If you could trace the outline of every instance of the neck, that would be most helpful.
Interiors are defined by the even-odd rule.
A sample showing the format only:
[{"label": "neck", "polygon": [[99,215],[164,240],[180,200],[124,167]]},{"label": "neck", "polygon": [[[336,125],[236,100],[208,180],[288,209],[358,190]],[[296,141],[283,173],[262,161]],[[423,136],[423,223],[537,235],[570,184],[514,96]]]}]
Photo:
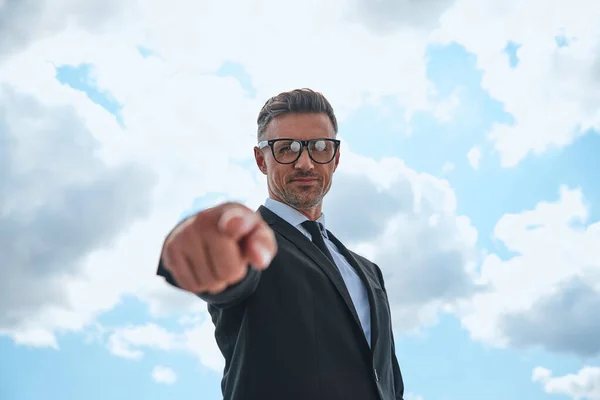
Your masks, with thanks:
[{"label": "neck", "polygon": [[300,209],[292,205],[287,203],[271,192],[269,196],[272,199],[285,204],[293,208],[305,216],[312,221],[316,221],[322,214],[322,203],[320,203],[314,207],[307,209]]}]

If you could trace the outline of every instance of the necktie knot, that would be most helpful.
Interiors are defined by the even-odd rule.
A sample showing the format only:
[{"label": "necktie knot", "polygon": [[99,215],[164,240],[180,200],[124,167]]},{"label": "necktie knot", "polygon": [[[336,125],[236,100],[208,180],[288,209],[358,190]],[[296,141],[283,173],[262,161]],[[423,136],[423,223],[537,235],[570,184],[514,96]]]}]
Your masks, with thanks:
[{"label": "necktie knot", "polygon": [[305,220],[301,225],[310,233],[314,241],[314,236],[318,235],[322,236],[321,224],[318,222],[309,220]]},{"label": "necktie knot", "polygon": [[313,221],[308,220],[300,224],[311,234],[313,244],[315,244],[331,262],[335,265],[334,259],[326,244],[320,227],[320,223]]}]

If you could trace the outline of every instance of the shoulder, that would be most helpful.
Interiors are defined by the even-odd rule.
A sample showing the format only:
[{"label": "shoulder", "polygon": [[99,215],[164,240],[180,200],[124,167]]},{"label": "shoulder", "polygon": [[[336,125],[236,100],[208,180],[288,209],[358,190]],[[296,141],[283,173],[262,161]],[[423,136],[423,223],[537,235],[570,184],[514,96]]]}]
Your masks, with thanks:
[{"label": "shoulder", "polygon": [[380,285],[384,286],[383,277],[381,270],[378,265],[365,257],[351,250],[349,250],[352,255],[367,268],[369,268],[371,272],[372,272],[378,277]]},{"label": "shoulder", "polygon": [[349,249],[347,250],[360,262],[364,264],[362,265],[368,266],[372,268],[377,268],[376,264],[371,261],[365,257]]}]

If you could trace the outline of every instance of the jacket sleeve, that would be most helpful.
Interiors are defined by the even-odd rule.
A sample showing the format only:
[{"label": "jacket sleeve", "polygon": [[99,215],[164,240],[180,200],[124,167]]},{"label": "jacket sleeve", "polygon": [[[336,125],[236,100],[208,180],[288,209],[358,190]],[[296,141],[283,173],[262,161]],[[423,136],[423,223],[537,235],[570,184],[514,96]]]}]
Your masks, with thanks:
[{"label": "jacket sleeve", "polygon": [[[227,288],[221,292],[216,294],[204,293],[199,293],[196,295],[210,305],[220,308],[227,308],[238,304],[251,295],[256,289],[260,280],[261,272],[249,266],[246,276],[239,282]],[[165,268],[161,257],[157,271],[157,275],[164,277],[167,282],[173,286],[179,288],[177,283],[170,272]]]},{"label": "jacket sleeve", "polygon": [[395,345],[394,341],[393,332],[391,332],[392,342],[391,349],[392,353],[391,358],[392,356],[392,364],[394,380],[395,394],[395,400],[403,400],[404,389],[404,385],[395,350]]},{"label": "jacket sleeve", "polygon": [[[261,271],[255,269],[249,265],[246,276],[239,282],[226,288],[221,292],[216,294],[204,293],[198,293],[197,296],[209,304],[218,308],[227,308],[238,304],[244,300],[254,292],[258,286],[260,279]],[[172,275],[163,263],[162,254],[160,258],[156,274],[165,278],[168,283],[175,287],[180,288]]]},{"label": "jacket sleeve", "polygon": [[[395,394],[395,400],[403,400],[404,388],[404,384],[401,372],[397,358],[396,353],[395,345],[394,336],[392,328],[392,321],[390,321],[391,351],[392,366],[394,382]],[[381,286],[385,293],[387,298],[387,292],[386,290],[382,273],[379,267],[376,265],[376,269],[379,276]],[[391,309],[388,302],[388,307],[391,311]]]}]

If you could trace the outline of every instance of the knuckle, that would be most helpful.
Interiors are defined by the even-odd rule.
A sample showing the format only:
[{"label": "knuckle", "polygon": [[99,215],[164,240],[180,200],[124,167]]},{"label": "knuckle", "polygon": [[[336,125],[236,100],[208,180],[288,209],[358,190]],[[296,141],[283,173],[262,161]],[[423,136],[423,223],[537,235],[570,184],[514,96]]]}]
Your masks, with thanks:
[{"label": "knuckle", "polygon": [[189,292],[194,292],[195,288],[195,285],[187,280],[184,279],[179,281],[178,280],[178,284],[181,288],[182,289]]},{"label": "knuckle", "polygon": [[205,226],[211,218],[211,213],[208,211],[201,211],[195,215],[193,220],[188,227],[190,231],[196,231],[201,230],[201,228]]},{"label": "knuckle", "polygon": [[183,221],[172,231],[167,240],[170,240],[177,241],[179,237],[184,234],[191,229],[191,226],[193,226],[198,217],[197,213],[196,215],[191,216],[186,219]]},{"label": "knuckle", "polygon": [[214,278],[218,281],[225,280],[227,279],[227,271],[223,268],[219,266],[215,266],[215,267],[213,270],[212,269]]},{"label": "knuckle", "polygon": [[177,271],[178,267],[177,263],[174,260],[176,259],[175,252],[173,248],[165,248],[162,259],[163,265],[165,269],[172,272]]},{"label": "knuckle", "polygon": [[183,244],[187,244],[193,241],[194,241],[195,237],[196,227],[192,225],[190,225],[181,231],[178,237],[178,242],[181,242],[183,246]]},{"label": "knuckle", "polygon": [[172,261],[174,257],[178,247],[177,243],[174,238],[170,238],[165,242],[163,250],[163,255],[164,255]]},{"label": "knuckle", "polygon": [[200,293],[206,290],[207,289],[207,285],[200,282],[192,281],[193,282],[189,282],[188,285],[189,289],[186,289],[189,291],[195,293]]},{"label": "knuckle", "polygon": [[246,276],[247,272],[247,270],[245,266],[243,268],[239,267],[233,270],[231,274],[229,275],[228,280],[229,283],[236,283],[240,281]]},{"label": "knuckle", "polygon": [[212,285],[206,289],[207,292],[211,294],[217,294],[223,291],[227,286],[227,284],[225,283],[218,283],[220,284],[216,284]]}]

